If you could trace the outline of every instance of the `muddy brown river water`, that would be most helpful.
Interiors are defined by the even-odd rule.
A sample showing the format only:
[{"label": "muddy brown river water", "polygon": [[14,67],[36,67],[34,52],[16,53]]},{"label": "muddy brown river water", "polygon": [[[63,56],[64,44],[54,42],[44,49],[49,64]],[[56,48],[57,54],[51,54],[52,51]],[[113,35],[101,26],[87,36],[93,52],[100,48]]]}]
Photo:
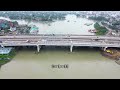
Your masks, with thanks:
[{"label": "muddy brown river water", "polygon": [[[55,79],[57,78],[62,79],[67,78],[67,79],[71,78],[90,79],[94,79],[99,78],[97,79],[110,78],[120,78],[120,65],[116,64],[113,60],[108,59],[104,57],[100,54],[100,50],[95,48],[82,48],[74,47],[73,51],[71,54],[68,47],[45,47],[43,48],[42,48],[39,54],[35,54],[36,49],[25,49],[25,48],[19,51],[12,61],[8,63],[1,67],[0,74],[0,79],[22,79],[40,79],[45,78],[49,79],[50,78]],[[51,66],[52,64],[56,65],[60,64],[61,65],[67,64],[70,66],[67,68],[52,68]]]}]

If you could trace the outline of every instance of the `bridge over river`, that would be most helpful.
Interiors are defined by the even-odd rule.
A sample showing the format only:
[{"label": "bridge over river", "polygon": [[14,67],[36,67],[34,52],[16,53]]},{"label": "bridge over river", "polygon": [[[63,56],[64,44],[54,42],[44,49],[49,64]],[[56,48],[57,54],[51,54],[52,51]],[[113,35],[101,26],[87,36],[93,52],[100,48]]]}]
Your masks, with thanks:
[{"label": "bridge over river", "polygon": [[108,47],[120,47],[120,37],[103,36],[81,35],[71,35],[73,34],[66,35],[68,34],[64,35],[62,34],[56,35],[56,34],[51,35],[47,34],[41,34],[39,35],[11,35],[13,36],[8,35],[4,36],[0,36],[0,45],[4,47],[5,46],[35,46],[37,47],[37,51],[39,52],[42,45],[51,46],[70,46],[70,50],[72,53],[73,46],[85,46],[96,47],[100,47],[104,48],[104,50]]}]

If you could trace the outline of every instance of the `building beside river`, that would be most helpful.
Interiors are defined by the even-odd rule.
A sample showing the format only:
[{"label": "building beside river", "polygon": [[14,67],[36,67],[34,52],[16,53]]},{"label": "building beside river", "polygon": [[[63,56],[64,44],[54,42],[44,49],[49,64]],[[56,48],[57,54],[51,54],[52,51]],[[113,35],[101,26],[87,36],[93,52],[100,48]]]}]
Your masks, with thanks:
[{"label": "building beside river", "polygon": [[9,59],[10,59],[9,57],[10,55],[11,50],[12,52],[12,47],[5,47],[7,48],[0,47],[0,60]]}]

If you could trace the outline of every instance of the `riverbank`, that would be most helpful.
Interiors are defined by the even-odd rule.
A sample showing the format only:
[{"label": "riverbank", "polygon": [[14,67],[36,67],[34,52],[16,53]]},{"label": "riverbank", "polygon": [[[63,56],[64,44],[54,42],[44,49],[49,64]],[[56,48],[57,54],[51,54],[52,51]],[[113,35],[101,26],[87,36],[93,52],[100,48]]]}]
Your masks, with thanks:
[{"label": "riverbank", "polygon": [[120,60],[120,50],[117,48],[109,48],[105,51],[101,51],[101,54],[104,56],[113,60]]},{"label": "riverbank", "polygon": [[0,68],[3,64],[4,65],[12,60],[16,53],[15,49],[11,49],[13,50],[8,54],[3,55],[5,54],[1,55],[3,54],[0,54]]}]

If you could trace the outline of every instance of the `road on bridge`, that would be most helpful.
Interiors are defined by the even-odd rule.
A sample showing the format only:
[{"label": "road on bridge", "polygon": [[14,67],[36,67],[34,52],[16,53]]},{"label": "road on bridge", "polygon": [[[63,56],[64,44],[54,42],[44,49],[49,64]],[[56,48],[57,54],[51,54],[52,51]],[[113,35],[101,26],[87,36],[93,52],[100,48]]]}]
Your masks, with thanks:
[{"label": "road on bridge", "polygon": [[26,46],[43,45],[57,45],[64,46],[68,45],[68,46],[72,45],[77,46],[96,46],[101,47],[105,46],[109,47],[113,46],[111,47],[119,47],[120,45],[120,37],[116,37],[102,36],[89,36],[85,35],[87,36],[79,35],[50,35],[52,36],[48,35],[41,35],[37,36],[31,35],[22,35],[20,36],[0,36],[0,42],[1,40],[0,44],[4,46],[24,46],[28,45]]}]

